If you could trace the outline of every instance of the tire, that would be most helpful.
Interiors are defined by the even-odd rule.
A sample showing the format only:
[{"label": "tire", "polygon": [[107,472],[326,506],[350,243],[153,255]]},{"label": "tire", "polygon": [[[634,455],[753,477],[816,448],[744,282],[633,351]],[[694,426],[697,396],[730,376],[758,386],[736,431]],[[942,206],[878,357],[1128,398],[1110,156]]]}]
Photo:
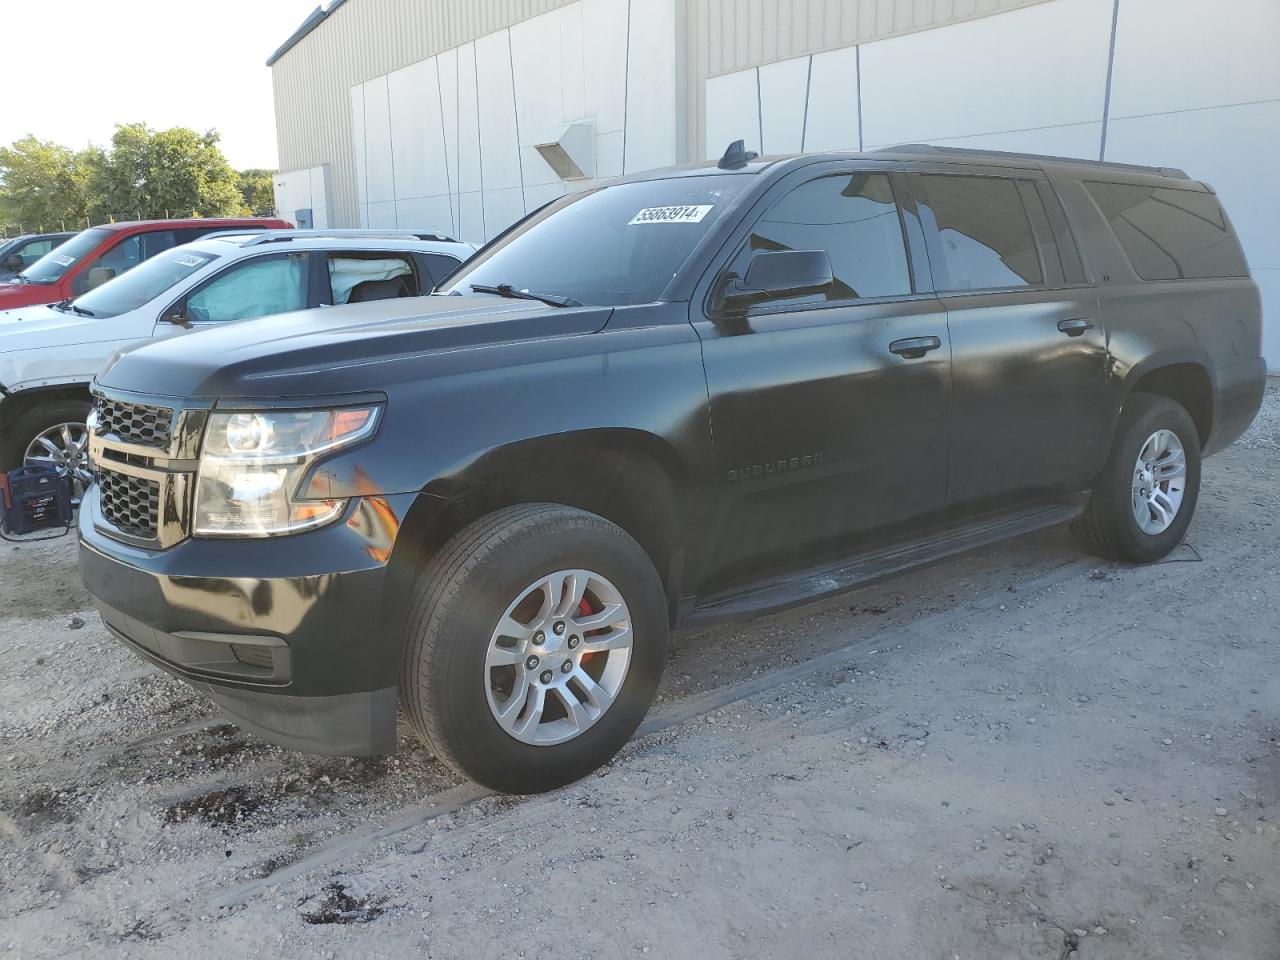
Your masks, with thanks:
[{"label": "tire", "polygon": [[[1128,398],[1121,413],[1110,457],[1097,479],[1084,514],[1073,523],[1072,528],[1083,545],[1092,552],[1113,560],[1146,564],[1162,558],[1181,542],[1191,521],[1198,498],[1201,469],[1201,451],[1199,434],[1188,412],[1175,401],[1159,395],[1135,393]],[[1157,532],[1142,529],[1134,501],[1143,488],[1135,489],[1139,457],[1147,443],[1159,431],[1170,431],[1180,443],[1185,460],[1184,487],[1171,523]],[[1148,513],[1148,523],[1160,523],[1157,513]]]},{"label": "tire", "polygon": [[37,404],[16,417],[12,423],[7,425],[0,440],[0,470],[7,471],[23,466],[26,452],[31,443],[46,430],[64,423],[85,424],[91,408],[91,401],[71,398],[61,398]]},{"label": "tire", "polygon": [[[509,793],[539,793],[575,781],[608,761],[633,734],[653,701],[666,659],[668,627],[665,591],[648,555],[624,530],[597,515],[555,504],[527,504],[499,510],[480,518],[453,536],[416,578],[407,624],[406,656],[400,684],[401,705],[426,748],[459,773],[490,788]],[[552,683],[572,684],[572,695],[578,699],[577,669],[570,673],[568,643],[577,641],[582,672],[593,668],[586,661],[602,653],[584,653],[606,630],[574,632],[574,619],[558,640],[551,631],[532,633],[524,642],[497,640],[498,621],[521,626],[520,597],[542,603],[552,589],[528,595],[528,587],[561,570],[592,574],[579,618],[611,587],[629,616],[624,626],[608,627],[609,636],[630,630],[629,660],[613,661],[614,652],[603,652],[603,663],[613,672],[599,678],[598,691],[611,681],[621,684],[595,719],[578,717],[579,730],[562,743],[525,742],[500,724],[497,685],[508,670],[512,687],[503,704],[514,704],[522,669],[530,695],[536,699],[538,679],[553,673]],[[547,706],[539,716],[565,715],[558,721],[534,719],[525,737],[547,736],[570,729],[569,708],[559,692],[543,689]],[[510,666],[489,666],[496,645],[507,641],[524,659]],[[561,645],[559,655],[532,645],[538,636]],[[529,666],[529,652],[543,654],[540,672]],[[560,619],[539,620],[540,612],[527,622],[560,626]],[[583,698],[583,714],[597,708]]]}]

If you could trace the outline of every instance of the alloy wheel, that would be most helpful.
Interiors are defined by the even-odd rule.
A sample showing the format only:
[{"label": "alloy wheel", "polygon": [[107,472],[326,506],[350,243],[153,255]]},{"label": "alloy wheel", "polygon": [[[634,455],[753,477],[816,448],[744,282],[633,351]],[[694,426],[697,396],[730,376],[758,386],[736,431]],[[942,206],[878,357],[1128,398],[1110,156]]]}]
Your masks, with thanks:
[{"label": "alloy wheel", "polygon": [[58,471],[59,475],[72,477],[75,496],[80,496],[85,488],[93,481],[88,454],[89,434],[86,424],[82,422],[63,422],[49,427],[36,436],[27,447],[24,457],[24,465],[52,467]]},{"label": "alloy wheel", "polygon": [[1171,526],[1178,514],[1185,492],[1187,468],[1185,451],[1177,434],[1167,429],[1159,429],[1150,435],[1141,448],[1134,467],[1132,487],[1132,506],[1135,519],[1143,532],[1152,536],[1161,534]]},{"label": "alloy wheel", "polygon": [[506,733],[525,744],[548,746],[573,740],[595,724],[608,711],[623,686],[631,660],[633,644],[632,623],[626,601],[614,585],[602,575],[586,570],[561,570],[541,578],[522,590],[506,609],[490,639],[484,667],[487,700],[494,718]]}]

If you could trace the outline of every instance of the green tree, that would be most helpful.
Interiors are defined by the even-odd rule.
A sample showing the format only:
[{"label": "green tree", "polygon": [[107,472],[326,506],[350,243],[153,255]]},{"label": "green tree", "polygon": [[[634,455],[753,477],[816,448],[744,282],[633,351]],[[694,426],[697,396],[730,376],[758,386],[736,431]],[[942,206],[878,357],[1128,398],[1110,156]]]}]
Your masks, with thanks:
[{"label": "green tree", "polygon": [[89,205],[89,180],[100,153],[93,148],[78,152],[57,144],[27,136],[6,147],[0,147],[0,224],[18,226],[28,231],[84,227]]},{"label": "green tree", "polygon": [[243,208],[246,215],[269,216],[274,213],[274,179],[275,171],[262,169],[241,170],[238,175]]},{"label": "green tree", "polygon": [[142,123],[117,125],[109,150],[99,156],[90,179],[90,215],[100,222],[107,219],[158,218],[168,216],[225,216],[238,214],[242,208],[238,177],[218,148],[219,134],[211,130],[202,134],[183,126],[157,131]]}]

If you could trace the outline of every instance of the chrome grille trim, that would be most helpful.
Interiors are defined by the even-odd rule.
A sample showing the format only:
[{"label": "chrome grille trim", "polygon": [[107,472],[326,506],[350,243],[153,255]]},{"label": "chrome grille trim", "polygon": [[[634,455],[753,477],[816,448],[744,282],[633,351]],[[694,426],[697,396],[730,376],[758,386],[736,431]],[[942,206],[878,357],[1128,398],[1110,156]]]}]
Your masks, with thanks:
[{"label": "chrome grille trim", "polygon": [[96,420],[89,437],[90,462],[98,477],[100,504],[95,526],[106,535],[126,543],[154,549],[168,548],[189,537],[191,501],[199,447],[208,410],[203,408],[169,407],[151,401],[94,389]]},{"label": "chrome grille trim", "polygon": [[98,432],[105,436],[114,437],[128,444],[152,448],[167,449],[170,441],[175,410],[168,407],[139,404],[100,395],[95,400]]},{"label": "chrome grille trim", "polygon": [[102,469],[98,475],[102,516],[115,528],[132,537],[147,540],[156,540],[159,525],[161,485],[158,481],[117,472],[110,469]]}]

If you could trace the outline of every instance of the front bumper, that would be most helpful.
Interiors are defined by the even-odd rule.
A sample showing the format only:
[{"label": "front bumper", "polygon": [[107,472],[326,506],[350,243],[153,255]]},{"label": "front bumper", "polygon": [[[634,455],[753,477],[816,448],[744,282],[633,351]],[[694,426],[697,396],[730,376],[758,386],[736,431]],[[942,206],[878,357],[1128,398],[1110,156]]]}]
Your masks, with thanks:
[{"label": "front bumper", "polygon": [[240,725],[274,743],[307,752],[343,755],[389,754],[395,747],[396,688],[402,652],[400,630],[385,614],[394,608],[388,564],[399,528],[416,494],[356,499],[341,522],[293,536],[254,540],[188,539],[167,550],[150,550],[121,543],[103,533],[96,485],[85,494],[79,520],[81,577],[113,634],[141,655],[210,696]]}]

